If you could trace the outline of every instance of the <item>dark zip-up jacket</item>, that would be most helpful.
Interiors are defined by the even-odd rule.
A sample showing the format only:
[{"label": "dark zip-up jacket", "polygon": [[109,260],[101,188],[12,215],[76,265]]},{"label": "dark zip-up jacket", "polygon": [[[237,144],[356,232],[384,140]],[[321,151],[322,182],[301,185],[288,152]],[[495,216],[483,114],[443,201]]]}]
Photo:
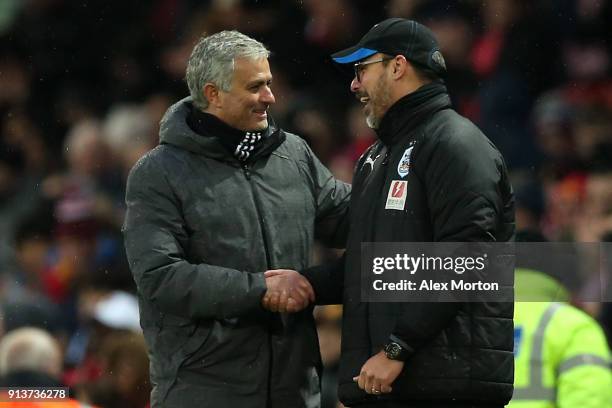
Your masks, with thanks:
[{"label": "dark zip-up jacket", "polygon": [[[305,272],[313,284],[319,302],[333,303],[342,300],[344,305],[339,391],[340,400],[348,406],[387,400],[400,401],[412,406],[489,406],[504,406],[511,398],[513,379],[513,299],[500,299],[500,303],[366,303],[361,301],[361,284],[360,251],[362,242],[490,242],[511,240],[514,232],[514,201],[503,158],[490,141],[469,121],[453,111],[443,84],[432,83],[399,100],[386,113],[377,132],[379,139],[361,158],[356,168],[351,199],[349,241],[345,255],[343,280],[328,268],[314,268]],[[409,352],[403,371],[394,383],[392,395],[372,396],[359,389],[352,379],[371,356],[379,352],[391,339],[400,341]],[[393,181],[406,180],[405,205],[400,209],[387,208]],[[343,288],[343,299],[338,298],[338,288]],[[408,161],[405,153],[412,148]]]},{"label": "dark zip-up jacket", "polygon": [[348,206],[350,187],[334,179],[301,138],[269,125],[263,147],[247,164],[241,164],[217,139],[222,136],[197,134],[185,122],[192,105],[188,97],[170,108],[161,123],[160,144],[136,163],[128,178],[126,199],[128,208],[124,226],[127,255],[138,290],[141,322],[151,359],[152,407],[319,407],[320,353],[311,309],[292,315],[273,314],[263,310],[260,301],[266,289],[263,271],[279,268],[300,269],[308,266],[315,233],[328,243],[343,246],[346,238],[340,227]]}]

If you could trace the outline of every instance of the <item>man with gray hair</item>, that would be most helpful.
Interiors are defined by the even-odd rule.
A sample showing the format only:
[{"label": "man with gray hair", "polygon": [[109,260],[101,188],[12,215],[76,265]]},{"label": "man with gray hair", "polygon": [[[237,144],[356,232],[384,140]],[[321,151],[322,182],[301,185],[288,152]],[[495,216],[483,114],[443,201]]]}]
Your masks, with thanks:
[{"label": "man with gray hair", "polygon": [[12,331],[5,335],[0,342],[0,383],[5,385],[17,378],[28,378],[30,382],[35,375],[40,385],[40,378],[46,378],[44,384],[48,386],[58,385],[62,370],[62,355],[58,342],[49,334],[43,330],[31,327],[24,327]]},{"label": "man with gray hair", "polygon": [[282,268],[301,270],[308,266],[315,235],[329,245],[344,246],[346,234],[344,221],[349,199],[350,186],[334,179],[303,140],[276,127],[267,110],[275,101],[271,88],[272,78],[268,62],[269,51],[260,43],[236,31],[225,31],[200,39],[189,59],[186,76],[191,95],[169,108],[160,125],[160,145],[144,156],[133,168],[128,179],[124,231],[129,262],[138,289],[141,323],[151,359],[152,407],[192,407],[197,406],[271,408],[320,407],[320,359],[317,336],[310,306],[315,297],[309,282],[298,273],[264,276],[265,271]]},{"label": "man with gray hair", "polygon": [[[68,388],[61,381],[63,365],[61,348],[59,343],[52,335],[45,331],[34,327],[23,327],[9,332],[0,340],[0,388],[11,388],[15,389]],[[60,403],[50,403],[50,406],[69,408],[91,408],[91,406],[71,398],[67,398]],[[0,403],[0,406],[16,407],[47,406],[46,403],[24,402],[9,403]]]}]

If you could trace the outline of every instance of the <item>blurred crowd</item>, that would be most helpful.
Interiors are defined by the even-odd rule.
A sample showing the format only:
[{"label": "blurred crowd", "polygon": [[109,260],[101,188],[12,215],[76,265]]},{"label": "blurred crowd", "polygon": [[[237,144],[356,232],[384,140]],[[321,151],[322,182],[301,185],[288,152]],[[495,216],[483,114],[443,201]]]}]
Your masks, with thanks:
[{"label": "blurred crowd", "polygon": [[[16,370],[27,368],[37,372],[45,384],[66,384],[75,398],[102,407],[146,407],[149,393],[147,354],[139,327],[135,286],[127,267],[120,230],[123,218],[125,180],[132,165],[157,143],[159,121],[169,105],[188,94],[184,78],[186,60],[200,35],[234,28],[263,42],[272,50],[273,91],[277,100],[271,114],[283,128],[302,136],[337,177],[350,182],[355,161],[376,137],[366,125],[358,102],[349,92],[350,75],[331,64],[329,54],[353,44],[372,25],[388,16],[413,18],[429,26],[438,37],[448,69],[447,85],[456,110],[476,123],[501,150],[510,169],[517,198],[517,228],[539,230],[551,241],[597,242],[612,241],[612,29],[612,2],[604,0],[258,0],[123,0],[1,0],[0,9],[0,305],[0,384]],[[316,309],[324,365],[324,408],[335,407],[334,371],[339,355],[339,307]],[[599,320],[609,334],[612,327],[609,304],[597,302],[579,305]],[[20,357],[19,352],[1,354],[20,340],[39,350]],[[316,263],[334,256],[321,249],[315,255]]]}]

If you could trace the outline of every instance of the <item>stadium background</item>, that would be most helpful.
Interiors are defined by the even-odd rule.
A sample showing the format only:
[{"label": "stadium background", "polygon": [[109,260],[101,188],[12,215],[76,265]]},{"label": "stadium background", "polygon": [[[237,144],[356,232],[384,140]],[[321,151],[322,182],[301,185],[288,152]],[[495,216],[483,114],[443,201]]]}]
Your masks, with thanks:
[{"label": "stadium background", "polygon": [[[0,336],[22,326],[42,327],[59,341],[64,352],[61,380],[76,391],[78,397],[104,407],[145,407],[148,398],[147,359],[138,324],[133,282],[127,268],[120,231],[125,206],[123,200],[126,175],[136,159],[157,144],[158,123],[167,106],[188,94],[183,78],[187,58],[199,35],[234,28],[263,41],[272,51],[273,90],[277,101],[271,112],[281,126],[302,136],[339,178],[350,181],[354,162],[375,137],[365,124],[359,104],[349,92],[350,77],[332,65],[328,54],[352,44],[372,25],[388,16],[414,18],[429,26],[437,34],[449,69],[447,83],[455,108],[476,123],[502,151],[510,169],[518,200],[517,219],[519,226],[541,229],[550,240],[593,242],[612,240],[612,121],[611,40],[612,2],[603,0],[402,0],[373,1],[367,0],[161,0],[141,1],[1,0],[0,5],[0,304]],[[323,357],[328,369],[324,378],[324,408],[335,406],[334,372],[339,353],[339,308],[316,309]],[[609,304],[586,303],[578,305],[600,320],[608,334],[612,326]],[[318,263],[336,255],[319,247],[315,256]],[[588,281],[577,279],[574,293],[591,290]]]}]

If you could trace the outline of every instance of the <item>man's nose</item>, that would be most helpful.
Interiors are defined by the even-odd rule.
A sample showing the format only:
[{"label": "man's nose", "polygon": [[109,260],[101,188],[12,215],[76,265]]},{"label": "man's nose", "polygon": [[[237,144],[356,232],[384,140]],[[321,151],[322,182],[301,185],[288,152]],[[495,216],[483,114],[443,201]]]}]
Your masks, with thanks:
[{"label": "man's nose", "polygon": [[351,92],[356,93],[358,92],[361,86],[361,85],[359,81],[356,76],[355,76],[351,82],[350,87]]},{"label": "man's nose", "polygon": [[275,103],[275,99],[274,95],[269,87],[266,86],[262,91],[260,97],[261,102],[263,102],[269,104],[273,104]]}]

